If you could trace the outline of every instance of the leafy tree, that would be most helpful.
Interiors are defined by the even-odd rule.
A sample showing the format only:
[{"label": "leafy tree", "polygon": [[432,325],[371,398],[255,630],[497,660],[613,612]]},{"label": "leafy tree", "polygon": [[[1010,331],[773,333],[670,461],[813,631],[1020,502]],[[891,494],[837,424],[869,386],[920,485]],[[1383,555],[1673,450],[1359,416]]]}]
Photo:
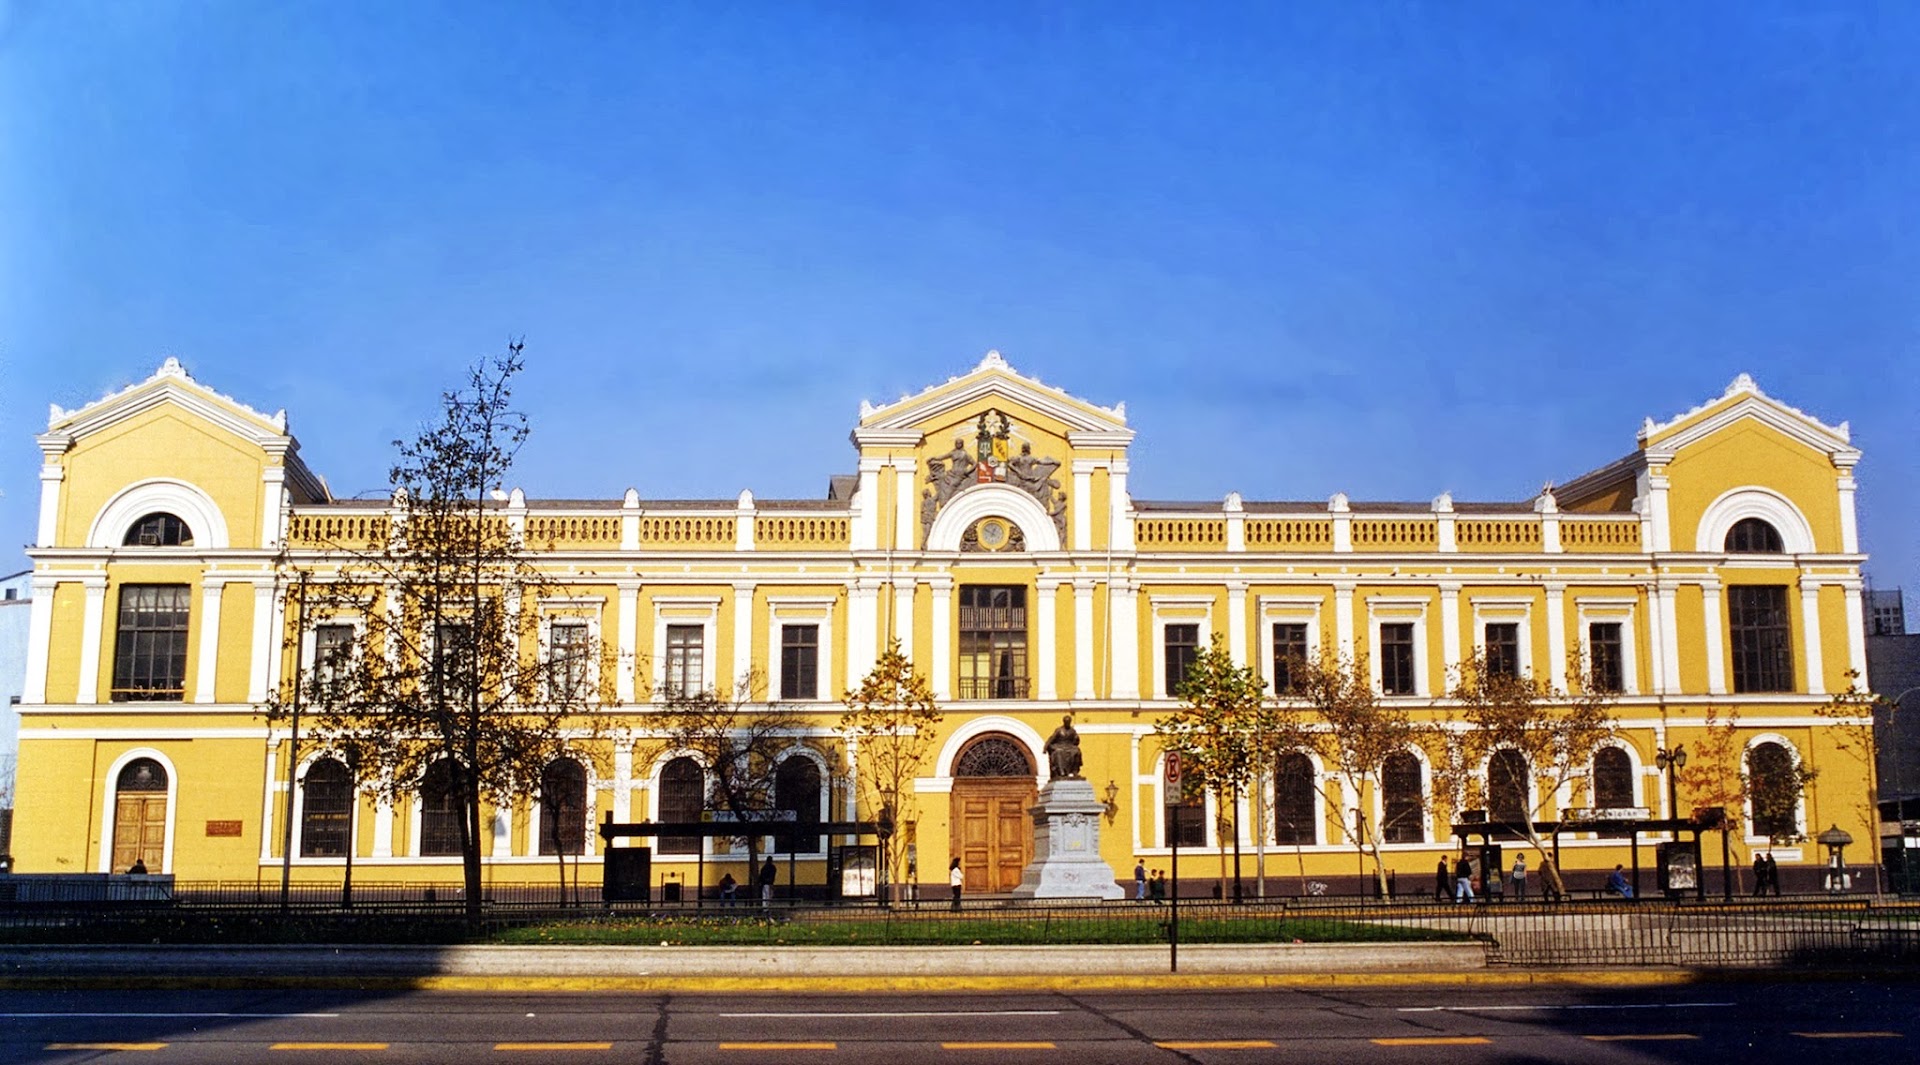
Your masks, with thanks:
[{"label": "leafy tree", "polygon": [[[1617,695],[1595,684],[1585,684],[1575,693],[1563,692],[1532,676],[1492,668],[1477,652],[1459,665],[1435,734],[1439,755],[1435,794],[1454,814],[1468,804],[1486,803],[1491,819],[1508,821],[1535,849],[1547,849],[1534,826],[1573,780],[1587,773],[1595,753],[1619,728],[1612,712]],[[1515,752],[1524,762],[1524,776],[1517,779],[1495,779],[1510,758],[1500,752]],[[1584,676],[1583,664],[1577,652],[1568,659],[1572,676]],[[1558,890],[1556,869],[1547,873],[1550,888]],[[1518,802],[1512,810],[1493,809],[1506,801]]]},{"label": "leafy tree", "polygon": [[1315,788],[1329,807],[1343,811],[1350,795],[1359,809],[1358,819],[1351,824],[1344,815],[1339,818],[1343,837],[1370,858],[1381,895],[1388,889],[1379,828],[1371,824],[1370,805],[1363,796],[1381,793],[1383,767],[1389,756],[1423,746],[1427,732],[1401,707],[1383,703],[1375,693],[1366,661],[1328,655],[1315,660],[1296,656],[1288,660],[1288,689],[1278,695],[1269,743],[1275,756],[1295,752],[1316,756],[1326,772],[1315,778]]},{"label": "leafy tree", "polygon": [[1234,843],[1234,898],[1242,898],[1237,801],[1253,777],[1263,752],[1260,738],[1272,731],[1264,681],[1253,668],[1235,664],[1221,634],[1215,633],[1209,647],[1200,649],[1175,691],[1184,706],[1155,725],[1166,749],[1182,754],[1183,775],[1189,773],[1215,792],[1224,828],[1230,826]]},{"label": "leafy tree", "polygon": [[271,721],[288,721],[301,709],[312,746],[348,755],[357,765],[356,789],[392,799],[420,795],[429,772],[444,773],[456,817],[468,914],[481,912],[482,806],[506,809],[537,790],[544,767],[562,754],[591,761],[597,715],[583,714],[601,694],[605,671],[581,665],[600,661],[594,647],[559,662],[539,653],[538,611],[524,608],[550,593],[551,586],[533,567],[518,528],[491,503],[528,433],[527,420],[511,404],[511,383],[523,367],[520,343],[502,355],[474,365],[463,388],[443,394],[441,418],[411,440],[394,442],[399,456],[389,472],[393,504],[389,519],[373,543],[331,544],[320,552],[291,555],[289,656],[299,663],[303,634],[317,624],[348,618],[361,628],[358,641],[295,675],[266,707]]},{"label": "leafy tree", "polygon": [[[868,815],[884,825],[914,824],[917,820],[917,795],[913,786],[933,746],[943,716],[926,678],[917,672],[895,639],[860,683],[843,694],[842,732],[849,744],[848,755],[850,766],[857,760],[853,773],[860,800]],[[885,837],[881,840],[890,885],[899,885],[905,878],[906,848],[890,848]]]},{"label": "leafy tree", "polygon": [[[713,809],[725,811],[740,823],[772,821],[777,810],[777,781],[782,762],[802,740],[810,725],[804,717],[784,707],[753,701],[764,685],[758,675],[748,675],[735,685],[730,696],[711,689],[692,693],[670,692],[664,707],[648,717],[653,740],[648,751],[655,756],[676,753],[689,753],[706,767],[707,801]],[[733,840],[747,848],[749,869],[759,866],[759,843],[767,833],[744,832]]]}]

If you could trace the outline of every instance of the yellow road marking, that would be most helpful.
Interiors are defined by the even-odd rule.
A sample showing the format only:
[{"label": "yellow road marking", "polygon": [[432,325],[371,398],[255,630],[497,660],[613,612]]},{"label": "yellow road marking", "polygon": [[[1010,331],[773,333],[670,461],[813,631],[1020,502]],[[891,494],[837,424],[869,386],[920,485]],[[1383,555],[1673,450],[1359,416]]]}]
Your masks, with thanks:
[{"label": "yellow road marking", "polygon": [[1699,1036],[1691,1034],[1676,1034],[1628,1034],[1606,1035],[1586,1035],[1585,1039],[1591,1041],[1613,1042],[1618,1041],[1664,1041],[1697,1040]]},{"label": "yellow road marking", "polygon": [[152,1051],[162,1049],[168,1045],[160,1042],[142,1043],[130,1043],[55,1043],[46,1045],[44,1049],[49,1051],[64,1050],[68,1051],[85,1050],[108,1051]]},{"label": "yellow road marking", "polygon": [[1483,1037],[1399,1037],[1397,1038],[1377,1038],[1370,1040],[1374,1044],[1384,1046],[1447,1046],[1488,1044],[1490,1040]]},{"label": "yellow road marking", "polygon": [[1793,1032],[1795,1036],[1812,1039],[1853,1039],[1876,1038],[1904,1038],[1900,1033],[1887,1031],[1854,1031],[1852,1032]]},{"label": "yellow road marking", "polygon": [[494,1045],[495,1051],[541,1051],[574,1050],[582,1051],[597,1050],[603,1051],[612,1049],[612,1042],[506,1042]]},{"label": "yellow road marking", "polygon": [[274,1051],[341,1050],[360,1050],[367,1051],[388,1049],[388,1043],[357,1042],[283,1042],[270,1045],[269,1050]]},{"label": "yellow road marking", "polygon": [[819,1042],[720,1042],[717,1047],[722,1050],[837,1050],[837,1042],[817,1041]]},{"label": "yellow road marking", "polygon": [[1002,1041],[998,1042],[942,1042],[942,1049],[953,1050],[996,1049],[1001,1050],[1034,1049],[1057,1049],[1053,1042],[1035,1041],[1022,1042],[1018,1041]]},{"label": "yellow road marking", "polygon": [[1262,1049],[1275,1048],[1276,1043],[1266,1040],[1220,1040],[1216,1041],[1162,1041],[1154,1043],[1157,1047],[1178,1050],[1201,1049]]}]

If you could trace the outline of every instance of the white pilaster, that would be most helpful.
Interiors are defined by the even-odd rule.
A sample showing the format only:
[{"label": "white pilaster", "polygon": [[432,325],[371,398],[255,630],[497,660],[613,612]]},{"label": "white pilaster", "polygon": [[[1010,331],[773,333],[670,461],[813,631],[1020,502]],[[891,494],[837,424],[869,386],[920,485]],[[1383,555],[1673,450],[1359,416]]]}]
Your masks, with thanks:
[{"label": "white pilaster", "polygon": [[1703,614],[1703,626],[1708,693],[1715,695],[1725,694],[1727,689],[1725,672],[1726,648],[1723,637],[1721,586],[1717,580],[1708,580],[1701,583]]},{"label": "white pilaster", "polygon": [[[749,581],[733,583],[732,656],[732,675],[730,685],[740,684],[752,671],[751,654],[753,643],[752,613],[755,584]],[[773,679],[771,673],[778,663],[769,662],[768,667],[769,675],[762,680],[768,686],[767,697],[771,699]]]},{"label": "white pilaster", "polygon": [[1335,610],[1336,644],[1339,657],[1350,663],[1354,662],[1355,637],[1354,596],[1356,585],[1352,580],[1335,581]]},{"label": "white pilaster", "polygon": [[248,702],[257,703],[264,700],[269,686],[269,667],[274,645],[275,588],[269,580],[259,580],[253,584],[255,595],[252,644],[247,697]]},{"label": "white pilaster", "polygon": [[1658,604],[1659,629],[1658,660],[1656,664],[1660,679],[1659,693],[1674,694],[1681,692],[1681,680],[1678,641],[1677,610],[1677,587],[1662,580],[1656,588]]},{"label": "white pilaster", "polygon": [[389,858],[393,856],[393,839],[395,812],[390,799],[376,797],[371,856],[377,858]]},{"label": "white pilaster", "polygon": [[285,466],[267,466],[262,469],[263,493],[263,508],[260,521],[260,548],[270,550],[277,548],[282,536],[282,519],[287,510],[288,500],[285,485]]},{"label": "white pilaster", "polygon": [[1243,500],[1238,492],[1232,492],[1227,495],[1223,508],[1226,528],[1226,547],[1229,552],[1239,553],[1245,551],[1245,516]]},{"label": "white pilaster", "polygon": [[1460,666],[1462,655],[1459,594],[1462,586],[1457,582],[1442,582],[1439,587],[1443,653],[1443,674],[1449,675]]},{"label": "white pilaster", "polygon": [[755,549],[756,525],[757,511],[751,491],[743,489],[737,498],[736,507],[736,534],[735,551],[750,552]]},{"label": "white pilaster", "polygon": [[914,656],[914,603],[916,584],[911,578],[903,576],[896,578],[893,590],[893,602],[890,631],[883,635],[899,642],[902,652],[910,658]]},{"label": "white pilaster", "polygon": [[1092,516],[1090,503],[1092,478],[1095,463],[1088,460],[1076,460],[1072,467],[1073,492],[1070,500],[1072,532],[1072,548],[1076,551],[1086,551],[1091,549]]},{"label": "white pilaster", "polygon": [[1455,512],[1451,493],[1443,493],[1432,501],[1432,511],[1436,524],[1436,549],[1441,552],[1457,552],[1457,532]]},{"label": "white pilaster", "polygon": [[1140,697],[1139,643],[1137,593],[1130,578],[1123,575],[1114,578],[1109,585],[1109,596],[1112,603],[1112,630],[1109,643],[1109,654],[1113,662],[1110,699],[1136,699]]},{"label": "white pilaster", "polygon": [[1561,553],[1563,549],[1560,532],[1560,513],[1556,499],[1550,489],[1542,492],[1535,505],[1535,511],[1540,514],[1542,549],[1544,553]]},{"label": "white pilaster", "polygon": [[624,494],[621,515],[621,550],[630,552],[638,550],[639,542],[639,498],[636,490],[630,487]]},{"label": "white pilaster", "polygon": [[847,662],[847,675],[853,684],[870,673],[877,658],[879,584],[869,578],[858,578],[848,590],[849,601]]},{"label": "white pilaster", "polygon": [[1651,467],[1644,477],[1643,483],[1651,541],[1646,548],[1651,551],[1662,552],[1672,551],[1668,499],[1669,481],[1663,464],[1657,467]]},{"label": "white pilaster", "polygon": [[201,613],[201,622],[198,632],[199,647],[196,684],[193,702],[203,704],[216,702],[216,685],[220,636],[221,605],[224,582],[217,578],[207,577],[203,579]]},{"label": "white pilaster", "polygon": [[881,519],[879,511],[879,479],[884,460],[863,458],[858,464],[858,485],[851,507],[850,548],[855,551],[875,551],[879,545],[878,533]]},{"label": "white pilaster", "polygon": [[1094,676],[1094,595],[1096,584],[1093,580],[1082,578],[1073,583],[1075,632],[1074,699],[1095,699]]},{"label": "white pilaster", "polygon": [[1041,700],[1053,700],[1057,698],[1057,662],[1056,617],[1059,591],[1063,583],[1059,578],[1042,577],[1037,583],[1038,598],[1035,607],[1036,659],[1035,698]]},{"label": "white pilaster", "polygon": [[51,624],[57,583],[54,579],[35,576],[31,582],[30,622],[25,675],[22,692],[22,703],[28,705],[45,704],[50,648]]},{"label": "white pilaster", "polygon": [[103,636],[104,605],[107,591],[106,577],[88,577],[83,582],[85,598],[81,652],[76,703],[89,704],[98,702],[98,684]]},{"label": "white pilaster", "polygon": [[495,808],[491,816],[492,838],[491,857],[513,856],[511,829],[511,813],[509,809]]},{"label": "white pilaster", "polygon": [[62,480],[64,480],[64,467],[57,462],[49,461],[42,466],[40,473],[41,491],[37,530],[37,545],[41,547],[55,547]]},{"label": "white pilaster", "polygon": [[1130,552],[1135,550],[1135,542],[1131,502],[1127,489],[1128,464],[1123,461],[1114,461],[1108,465],[1109,475],[1110,514],[1113,529],[1111,550]]},{"label": "white pilaster", "polygon": [[622,739],[616,744],[614,752],[612,788],[612,813],[615,823],[626,823],[631,822],[634,743],[629,739]]},{"label": "white pilaster", "polygon": [[622,703],[632,703],[635,698],[635,678],[637,667],[638,584],[627,582],[618,587],[618,609],[616,637],[617,659],[615,666],[616,682],[616,699]]},{"label": "white pilaster", "polygon": [[1812,694],[1825,694],[1826,688],[1823,665],[1822,630],[1819,613],[1819,583],[1803,577],[1800,584],[1800,595],[1803,632],[1805,636],[1805,654],[1807,673],[1807,693]]},{"label": "white pilaster", "polygon": [[1352,521],[1349,499],[1344,493],[1336,493],[1330,498],[1329,508],[1332,536],[1332,547],[1334,552],[1352,552]]},{"label": "white pilaster", "polygon": [[277,750],[281,740],[269,737],[265,746],[265,766],[262,778],[265,782],[260,837],[260,858],[263,863],[272,859],[272,842],[281,835],[274,831],[276,818],[276,801],[283,782],[279,779],[277,763]]},{"label": "white pilaster", "polygon": [[1547,654],[1550,672],[1550,682],[1554,690],[1564,692],[1569,690],[1569,680],[1567,670],[1567,656],[1568,650],[1564,598],[1565,584],[1550,581],[1545,587],[1547,635]]},{"label": "white pilaster", "polygon": [[1837,485],[1842,544],[1842,553],[1857,554],[1859,550],[1855,496],[1857,483],[1853,475],[1853,460],[1859,456],[1855,453],[1848,459],[1837,455],[1834,461],[1839,470]]},{"label": "white pilaster", "polygon": [[929,679],[937,702],[952,699],[951,671],[953,658],[952,634],[951,580],[941,579],[930,583],[931,607]]},{"label": "white pilaster", "polygon": [[1857,676],[1856,685],[1863,687],[1867,684],[1867,666],[1862,592],[1858,580],[1851,580],[1844,587],[1845,607],[1849,657],[1849,667]]},{"label": "white pilaster", "polygon": [[1247,583],[1243,581],[1230,581],[1227,586],[1226,627],[1230,657],[1237,667],[1247,666]]}]

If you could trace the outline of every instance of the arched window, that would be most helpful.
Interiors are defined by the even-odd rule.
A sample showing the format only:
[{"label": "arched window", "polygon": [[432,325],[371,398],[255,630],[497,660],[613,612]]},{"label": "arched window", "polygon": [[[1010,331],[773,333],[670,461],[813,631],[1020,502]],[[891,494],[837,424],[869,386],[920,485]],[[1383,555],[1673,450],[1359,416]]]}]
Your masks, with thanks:
[{"label": "arched window", "polygon": [[543,769],[540,787],[540,808],[539,855],[580,855],[585,848],[587,789],[587,774],[581,763],[571,758],[558,758]]},{"label": "arched window", "polygon": [[1613,810],[1634,807],[1633,778],[1631,760],[1627,752],[1618,747],[1601,747],[1594,755],[1592,765],[1592,802],[1595,807]]},{"label": "arched window", "polygon": [[1752,808],[1753,834],[1778,841],[1793,840],[1800,836],[1799,813],[1802,777],[1792,752],[1780,743],[1769,741],[1752,746],[1747,755],[1748,787]]},{"label": "arched window", "polygon": [[1276,842],[1282,844],[1313,845],[1318,843],[1318,825],[1315,813],[1315,776],[1312,761],[1305,754],[1295,752],[1280,756],[1275,774],[1274,826]]},{"label": "arched window", "polygon": [[1383,816],[1382,837],[1387,843],[1419,843],[1425,841],[1424,804],[1424,776],[1422,764],[1409,752],[1399,752],[1386,757],[1381,774]]},{"label": "arched window", "polygon": [[[775,806],[779,811],[791,811],[799,825],[818,824],[822,819],[821,776],[817,765],[810,757],[795,755],[787,758],[780,764],[775,776]],[[790,844],[797,853],[819,853],[821,849],[821,836],[812,836],[797,839]]]},{"label": "arched window", "polygon": [[192,530],[184,521],[172,513],[156,512],[145,515],[130,526],[123,540],[123,546],[140,546],[151,547],[192,546],[194,542]]},{"label": "arched window", "polygon": [[1723,549],[1732,553],[1784,553],[1784,544],[1781,536],[1775,527],[1762,519],[1749,517],[1736,522],[1727,533]]},{"label": "arched window", "polygon": [[1000,735],[989,735],[976,740],[961,753],[955,763],[954,777],[1032,777],[1037,774],[1024,746],[1012,738]]},{"label": "arched window", "polygon": [[300,856],[305,857],[342,857],[347,853],[353,804],[353,789],[348,767],[338,759],[326,758],[315,762],[308,767],[303,779]]},{"label": "arched window", "polygon": [[1514,823],[1532,821],[1529,797],[1528,763],[1525,754],[1511,748],[1504,748],[1493,753],[1488,763],[1487,776],[1488,809],[1492,821]]},{"label": "arched window", "polygon": [[443,759],[432,764],[423,775],[419,791],[421,836],[418,851],[421,856],[458,856],[461,852],[461,810],[451,761]]},{"label": "arched window", "polygon": [[[660,821],[686,823],[699,821],[705,805],[705,780],[703,768],[692,758],[683,756],[668,762],[661,771],[659,783],[658,812]],[[659,837],[657,845],[660,854],[696,854],[701,851],[700,837]]]},{"label": "arched window", "polygon": [[138,862],[149,872],[161,873],[164,866],[168,812],[168,776],[164,767],[154,759],[138,758],[125,765],[116,778],[116,804],[113,841],[113,871],[126,872]]}]

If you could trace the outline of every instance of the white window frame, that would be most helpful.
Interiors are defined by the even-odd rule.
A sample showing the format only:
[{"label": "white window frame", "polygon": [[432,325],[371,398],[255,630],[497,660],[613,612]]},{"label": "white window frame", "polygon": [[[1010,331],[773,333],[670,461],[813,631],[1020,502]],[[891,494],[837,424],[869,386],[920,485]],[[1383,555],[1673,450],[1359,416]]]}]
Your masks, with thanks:
[{"label": "white window frame", "polygon": [[[1763,744],[1772,743],[1780,745],[1787,751],[1796,767],[1805,766],[1804,756],[1797,744],[1784,735],[1774,732],[1767,732],[1750,737],[1740,751],[1740,770],[1745,773],[1752,750]],[[1755,832],[1755,818],[1751,796],[1742,800],[1746,841],[1747,845],[1774,849],[1770,838]],[[1796,808],[1795,824],[1796,834],[1804,840],[1808,838],[1809,795],[1803,786]]]},{"label": "white window frame", "polygon": [[[602,597],[544,599],[540,604],[540,621],[538,631],[540,660],[546,664],[552,664],[552,631],[555,626],[583,624],[587,629],[587,648],[591,651],[600,648],[601,621],[606,600]],[[581,701],[589,705],[598,705],[601,701],[601,656],[593,653],[589,659],[587,670],[587,694]]]},{"label": "white window frame", "polygon": [[[558,753],[549,763],[560,758],[569,758],[582,765],[586,776],[585,799],[585,815],[587,819],[581,857],[597,857],[598,796],[604,785],[598,778],[593,759],[580,752],[565,750]],[[528,819],[527,856],[544,861],[554,859],[554,855],[540,854],[541,811],[543,806],[537,786],[530,797]]]},{"label": "white window frame", "polygon": [[1211,616],[1215,600],[1211,595],[1157,595],[1150,598],[1152,617],[1152,687],[1151,698],[1171,701],[1177,698],[1169,692],[1166,680],[1166,627],[1170,624],[1198,624],[1198,648],[1210,647],[1212,634]]},{"label": "white window frame", "polygon": [[831,668],[833,663],[832,638],[834,597],[768,596],[768,610],[766,702],[771,703],[785,701],[779,693],[782,689],[781,667],[784,625],[815,625],[819,628],[816,670],[816,693],[801,698],[808,701],[825,701],[832,698]]},{"label": "white window frame", "polygon": [[[833,820],[830,804],[831,780],[830,769],[825,758],[816,750],[804,744],[796,743],[782,752],[776,761],[775,772],[789,759],[802,758],[813,762],[818,773],[820,807],[823,812],[823,820]],[[791,857],[799,859],[819,859],[827,853],[824,847],[831,847],[830,833],[822,832],[823,849],[819,850],[792,852]],[[789,857],[789,851],[768,852],[771,857]]]},{"label": "white window frame", "polygon": [[[1326,828],[1325,768],[1319,753],[1311,751],[1287,752],[1298,753],[1308,758],[1313,770],[1312,798],[1313,816],[1312,828],[1315,843],[1297,844],[1304,852],[1326,848],[1331,843]],[[1264,791],[1268,823],[1265,827],[1266,845],[1276,847],[1292,847],[1297,845],[1280,843],[1277,838],[1277,765],[1269,766],[1260,785]],[[1309,642],[1311,648],[1313,632],[1309,630]]]},{"label": "white window frame", "polygon": [[[300,762],[297,769],[293,801],[292,825],[294,829],[291,859],[293,864],[300,864],[320,866],[345,864],[345,858],[303,856],[305,827],[304,812],[306,776],[311,767],[321,760],[334,760],[346,765],[346,759],[340,752],[328,749],[309,752]],[[352,800],[347,845],[351,850],[358,842],[357,823],[362,792],[359,780],[350,778]]]},{"label": "white window frame", "polygon": [[1534,662],[1531,619],[1533,599],[1520,597],[1477,597],[1472,600],[1474,649],[1483,663],[1486,659],[1486,628],[1488,624],[1516,624],[1518,628],[1517,646],[1519,677],[1528,678],[1533,676]]},{"label": "white window frame", "polygon": [[141,758],[149,758],[158,763],[167,774],[166,799],[167,803],[166,834],[161,868],[148,871],[162,874],[172,872],[179,817],[178,812],[180,779],[178,769],[172,759],[158,749],[149,747],[135,747],[122,752],[108,767],[104,780],[105,826],[100,838],[98,871],[119,872],[112,867],[115,838],[119,775],[128,764]]},{"label": "white window frame", "polygon": [[[1414,842],[1389,842],[1384,839],[1385,795],[1384,761],[1373,773],[1372,802],[1372,830],[1379,834],[1381,851],[1422,849],[1431,847],[1436,841],[1434,829],[1435,799],[1435,783],[1432,763],[1424,750],[1415,745],[1398,752],[1412,755],[1421,768],[1421,786],[1420,790],[1421,814],[1419,823],[1420,839]],[[1349,845],[1343,833],[1342,847]]]},{"label": "white window frame", "polygon": [[1259,647],[1259,661],[1256,665],[1257,672],[1268,683],[1270,695],[1284,694],[1273,689],[1273,663],[1275,650],[1272,629],[1275,624],[1305,624],[1307,628],[1307,656],[1314,657],[1321,653],[1321,614],[1324,601],[1319,597],[1261,596],[1258,601]]},{"label": "white window frame", "polygon": [[347,625],[354,629],[352,646],[356,655],[366,653],[367,624],[365,617],[356,612],[320,617],[311,617],[306,620],[301,637],[301,656],[299,667],[303,675],[312,676],[319,666],[317,655],[317,636],[319,628],[324,626]]},{"label": "white window frame", "polygon": [[[1638,695],[1639,691],[1636,620],[1638,603],[1633,597],[1583,597],[1576,600],[1579,647],[1590,674],[1592,659],[1590,625],[1594,623],[1620,624],[1621,628],[1621,657],[1622,687],[1619,695]],[[1579,678],[1584,691],[1590,685],[1590,675]]]},{"label": "white window frame", "polygon": [[[661,822],[660,806],[663,772],[668,764],[682,757],[690,758],[702,769],[702,801],[703,809],[711,800],[710,788],[712,767],[699,753],[685,749],[673,749],[661,753],[650,767],[646,778],[647,790],[647,820]],[[719,854],[731,853],[716,848],[716,843],[725,842],[715,837],[702,837],[699,841],[699,854],[664,854],[659,851],[657,842],[650,844],[656,849],[652,860],[656,864],[697,861],[702,855],[709,858]]]},{"label": "white window frame", "polygon": [[[1432,693],[1428,656],[1428,615],[1431,603],[1425,597],[1402,597],[1376,596],[1365,599],[1370,639],[1368,659],[1373,691],[1384,698],[1409,698],[1430,697]],[[1407,695],[1385,693],[1382,685],[1381,652],[1381,627],[1383,623],[1393,624],[1408,623],[1413,624],[1413,638],[1415,691]]]},{"label": "white window frame", "polygon": [[701,687],[703,691],[716,688],[717,622],[722,598],[716,596],[657,596],[653,601],[654,626],[651,701],[663,701],[666,685],[667,655],[667,631],[669,626],[684,625],[699,626],[702,630],[702,644]]}]

